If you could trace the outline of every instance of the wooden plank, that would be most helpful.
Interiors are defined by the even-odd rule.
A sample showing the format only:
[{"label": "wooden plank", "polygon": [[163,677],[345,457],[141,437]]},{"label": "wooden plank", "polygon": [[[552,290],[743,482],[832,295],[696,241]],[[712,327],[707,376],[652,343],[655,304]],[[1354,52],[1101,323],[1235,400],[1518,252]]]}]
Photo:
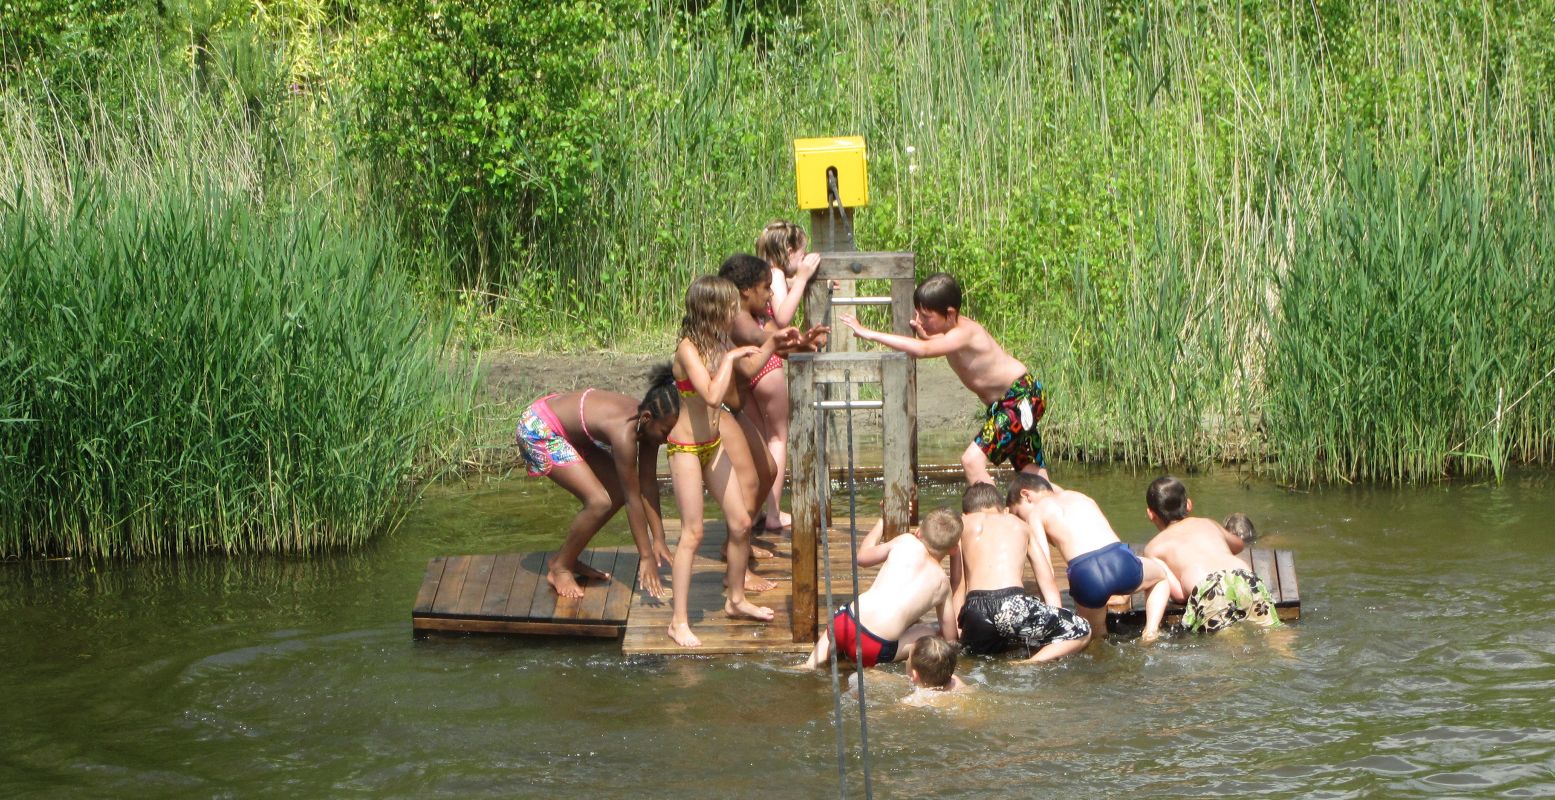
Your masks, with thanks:
[{"label": "wooden plank", "polygon": [[498,555],[493,563],[486,593],[481,603],[480,612],[482,616],[501,616],[505,613],[510,596],[521,568],[521,554],[508,553]]},{"label": "wooden plank", "polygon": [[1252,557],[1254,572],[1265,584],[1269,590],[1272,597],[1277,601],[1280,596],[1280,585],[1275,563],[1275,553],[1267,548],[1247,548],[1253,550]]},{"label": "wooden plank", "polygon": [[[888,357],[898,357],[907,358],[906,354],[882,351],[854,352],[796,353],[790,356],[788,364],[793,365],[796,361],[810,365],[813,383],[820,384],[849,382],[854,384],[882,382],[882,360]],[[800,407],[796,402],[793,407]]]},{"label": "wooden plank", "polygon": [[489,554],[470,556],[464,585],[452,613],[471,615],[479,614],[488,585],[495,556]]},{"label": "wooden plank", "polygon": [[413,608],[413,614],[430,610],[436,597],[446,563],[446,557],[434,557],[428,561],[423,580]]},{"label": "wooden plank", "polygon": [[1253,548],[1249,547],[1245,547],[1240,553],[1236,554],[1250,570],[1253,566],[1251,552]]},{"label": "wooden plank", "polygon": [[1299,590],[1294,562],[1293,553],[1288,550],[1276,550],[1277,571],[1280,577],[1280,583],[1281,593],[1277,599],[1279,605],[1299,605],[1300,601]]},{"label": "wooden plank", "polygon": [[550,554],[544,553],[522,554],[506,607],[501,615],[511,618],[528,618],[535,598],[539,590],[548,589],[549,585],[543,578]]},{"label": "wooden plank", "polygon": [[620,621],[623,625],[627,619],[630,602],[635,591],[640,557],[633,549],[623,549],[618,556],[616,564],[617,571],[608,592],[604,608],[601,614],[602,619],[607,622]]},{"label": "wooden plank", "polygon": [[597,638],[615,638],[621,635],[623,627],[619,625],[572,623],[555,623],[524,620],[498,620],[428,617],[418,617],[413,620],[413,627],[418,631],[434,631],[541,635],[552,636],[571,636]]},{"label": "wooden plank", "polygon": [[812,284],[826,285],[831,280],[845,281],[849,280],[914,278],[915,256],[910,252],[834,252],[820,252],[821,258],[815,275],[812,279]]},{"label": "wooden plank", "polygon": [[509,616],[530,619],[548,619],[554,617],[557,595],[544,576],[555,553],[542,553],[537,573],[537,579],[525,606],[526,610],[522,615],[512,613],[513,603],[521,599],[516,597],[510,599]]},{"label": "wooden plank", "polygon": [[453,556],[448,559],[432,610],[439,613],[449,613],[456,608],[462,591],[469,562],[469,556]]},{"label": "wooden plank", "polygon": [[[815,641],[814,614],[817,562],[817,536],[822,520],[823,483],[829,483],[821,442],[820,413],[811,406],[818,397],[814,380],[814,364],[812,359],[791,358],[788,370],[792,413],[790,425],[790,448],[789,457],[793,478],[790,491],[793,520],[791,529],[792,547],[789,567],[793,582],[793,611],[790,634],[794,642],[811,642]],[[811,289],[821,284],[812,280]]]},{"label": "wooden plank", "polygon": [[583,556],[591,566],[612,576],[609,581],[603,583],[592,581],[584,585],[586,595],[578,605],[577,618],[584,620],[601,620],[608,595],[616,582],[617,566],[620,553],[619,547],[583,553]]},{"label": "wooden plank", "polygon": [[885,525],[884,538],[888,540],[909,531],[912,499],[916,486],[910,462],[910,411],[908,402],[908,357],[902,353],[892,353],[896,358],[882,358],[883,382],[882,444],[884,467],[884,511]]}]

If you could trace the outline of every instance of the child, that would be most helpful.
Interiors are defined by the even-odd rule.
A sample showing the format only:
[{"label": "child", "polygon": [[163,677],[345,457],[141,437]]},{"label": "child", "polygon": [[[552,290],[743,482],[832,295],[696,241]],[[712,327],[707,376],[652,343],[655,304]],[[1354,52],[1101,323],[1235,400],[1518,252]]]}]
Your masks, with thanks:
[{"label": "child", "polygon": [[949,641],[955,641],[956,630],[951,611],[951,586],[940,561],[956,546],[961,533],[960,517],[949,509],[937,509],[926,516],[918,531],[883,543],[884,522],[878,521],[860,546],[857,559],[860,567],[882,565],[869,589],[837,610],[827,633],[820,637],[811,655],[799,668],[813,670],[827,661],[834,646],[839,659],[854,660],[861,649],[860,669],[880,663],[905,660],[912,643],[935,632],[933,626],[916,621],[932,608],[937,608],[941,633]]},{"label": "child", "polygon": [[949,692],[964,689],[966,684],[954,673],[957,663],[957,648],[939,635],[929,635],[919,639],[913,644],[908,661],[909,679],[914,686],[922,690]]},{"label": "child", "polygon": [[703,488],[710,488],[724,512],[728,534],[725,613],[730,617],[769,621],[775,614],[770,608],[756,606],[745,599],[744,578],[749,557],[751,518],[730,460],[721,446],[719,423],[722,413],[719,408],[733,378],[734,361],[761,351],[759,347],[734,347],[728,337],[737,308],[739,294],[731,282],[712,276],[697,278],[686,291],[686,311],[673,363],[676,387],[682,398],[682,412],[667,438],[668,461],[677,502],[681,512],[681,533],[672,566],[672,617],[667,634],[681,647],[698,647],[702,644],[690,629],[688,604],[694,558],[703,536]]},{"label": "child", "polygon": [[1169,598],[1181,598],[1181,590],[1170,570],[1157,558],[1136,556],[1120,541],[1094,500],[1076,491],[1062,489],[1039,476],[1028,473],[1017,473],[1009,488],[1007,500],[1011,510],[1023,519],[1057,548],[1068,563],[1067,573],[1070,595],[1080,613],[1095,631],[1104,632],[1106,628],[1106,607],[1110,597],[1147,590],[1145,627],[1142,636],[1147,642],[1156,638]]},{"label": "child", "polygon": [[1252,521],[1244,512],[1234,512],[1227,517],[1223,523],[1223,527],[1238,537],[1244,545],[1252,544],[1256,540],[1258,535]]},{"label": "child", "polygon": [[[803,228],[785,221],[775,221],[767,225],[756,241],[756,250],[766,266],[764,272],[768,286],[766,305],[754,311],[755,321],[765,326],[782,327],[792,324],[808,283],[819,265],[819,254],[805,254],[807,238]],[[763,527],[767,530],[780,530],[792,525],[792,517],[780,510],[790,411],[787,383],[779,360],[767,362],[752,385],[762,428],[779,477],[767,498],[767,510]],[[743,292],[747,287],[736,280]]]},{"label": "child", "polygon": [[[786,381],[781,371],[784,354],[798,350],[814,351],[824,340],[827,328],[817,325],[801,336],[795,327],[779,328],[771,317],[772,293],[768,265],[750,254],[734,254],[725,260],[718,274],[734,283],[741,296],[741,310],[736,316],[732,337],[735,344],[764,346],[771,339],[778,338],[777,350],[764,361],[745,360],[754,364],[755,370],[736,368],[742,372],[751,372],[749,380],[735,381],[740,396],[736,406],[754,424],[757,437],[751,448],[764,457],[754,459],[758,467],[766,466],[758,495],[750,507],[759,508],[762,500],[766,500],[768,511],[763,529],[776,532],[791,524],[791,518],[786,522],[779,511],[785,467],[789,404]],[[744,402],[748,394],[754,402]]]},{"label": "child", "polygon": [[967,483],[993,482],[987,464],[1009,461],[1016,470],[1046,476],[1044,451],[1037,425],[1045,410],[1043,390],[1022,362],[1007,354],[981,325],[960,313],[963,292],[953,277],[945,273],[936,273],[925,280],[914,292],[915,315],[911,324],[919,338],[875,331],[863,326],[851,313],[838,318],[859,336],[921,359],[944,356],[962,382],[986,407],[982,428],[962,457]]},{"label": "child", "polygon": [[1187,631],[1213,633],[1240,621],[1247,620],[1266,627],[1280,627],[1271,596],[1266,586],[1237,555],[1243,548],[1243,540],[1209,519],[1187,516],[1193,509],[1185,487],[1176,477],[1164,476],[1155,480],[1147,489],[1147,515],[1159,532],[1145,548],[1146,555],[1159,559],[1169,567],[1188,594],[1181,623]]},{"label": "child", "polygon": [[[1034,650],[1028,661],[1047,662],[1081,651],[1089,643],[1092,627],[1087,621],[1062,606],[1048,551],[1038,532],[1019,518],[1007,513],[996,486],[977,482],[964,491],[961,545],[952,559],[953,582],[957,584],[958,616],[961,640],[971,653],[992,654],[1022,646]],[[1022,569],[1028,562],[1034,571],[1042,599],[1025,594]]]},{"label": "child", "polygon": [[533,402],[520,416],[515,437],[531,476],[546,476],[577,497],[584,506],[571,521],[565,541],[548,568],[546,579],[559,596],[577,599],[585,595],[574,576],[607,581],[611,576],[577,560],[586,544],[624,505],[639,555],[638,582],[652,597],[663,596],[658,568],[671,559],[664,538],[655,469],[659,448],[680,415],[681,402],[667,363],[650,373],[650,387],[642,402],[621,394],[589,388],[579,392],[547,395]]}]

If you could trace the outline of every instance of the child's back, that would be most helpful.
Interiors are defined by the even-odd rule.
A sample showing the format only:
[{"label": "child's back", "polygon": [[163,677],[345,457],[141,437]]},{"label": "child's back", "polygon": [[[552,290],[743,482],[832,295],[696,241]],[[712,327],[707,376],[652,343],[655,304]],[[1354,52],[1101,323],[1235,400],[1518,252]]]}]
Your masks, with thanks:
[{"label": "child's back", "polygon": [[865,627],[885,638],[896,639],[922,616],[947,599],[950,591],[949,581],[939,559],[933,557],[916,536],[901,536],[889,542],[890,552],[869,589],[859,596],[853,606]]}]

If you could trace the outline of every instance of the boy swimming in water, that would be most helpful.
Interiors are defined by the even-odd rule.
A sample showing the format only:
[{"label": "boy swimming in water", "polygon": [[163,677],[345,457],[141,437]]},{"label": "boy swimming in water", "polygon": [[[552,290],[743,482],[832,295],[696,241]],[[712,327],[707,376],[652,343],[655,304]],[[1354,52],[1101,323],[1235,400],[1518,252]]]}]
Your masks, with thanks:
[{"label": "boy swimming in water", "polygon": [[951,584],[940,562],[955,547],[961,534],[961,517],[949,509],[937,509],[926,516],[918,531],[883,543],[884,521],[878,521],[860,546],[857,561],[861,567],[880,565],[880,570],[867,591],[837,610],[827,633],[820,638],[810,656],[799,668],[813,670],[827,661],[834,646],[840,659],[853,660],[861,655],[858,665],[863,669],[881,663],[904,660],[915,641],[935,633],[934,627],[917,621],[931,609],[937,609],[942,636],[955,642],[956,628],[950,604]]},{"label": "boy swimming in water", "polygon": [[1063,489],[1041,477],[1027,473],[1017,473],[1008,490],[1008,502],[1012,511],[1026,521],[1058,549],[1068,563],[1069,591],[1080,613],[1095,631],[1106,631],[1106,608],[1109,597],[1147,591],[1144,639],[1156,638],[1169,598],[1182,596],[1177,580],[1165,564],[1156,558],[1136,556],[1120,541],[1094,500],[1078,491]]},{"label": "boy swimming in water", "polygon": [[1187,593],[1185,609],[1181,624],[1187,631],[1214,633],[1244,619],[1269,628],[1280,625],[1271,594],[1263,582],[1237,555],[1244,547],[1243,539],[1209,519],[1188,516],[1193,507],[1185,486],[1176,477],[1164,476],[1155,480],[1147,489],[1147,515],[1160,532],[1145,546],[1145,554],[1164,562]]},{"label": "boy swimming in water", "polygon": [[875,331],[860,324],[854,315],[844,314],[838,318],[861,337],[918,359],[944,356],[955,373],[986,407],[983,426],[961,458],[968,483],[993,482],[987,464],[1009,462],[1018,471],[1046,475],[1044,450],[1037,424],[1046,409],[1043,389],[1023,363],[1003,350],[983,326],[960,313],[963,292],[954,278],[945,272],[929,276],[914,292],[915,315],[911,323],[919,338]]}]

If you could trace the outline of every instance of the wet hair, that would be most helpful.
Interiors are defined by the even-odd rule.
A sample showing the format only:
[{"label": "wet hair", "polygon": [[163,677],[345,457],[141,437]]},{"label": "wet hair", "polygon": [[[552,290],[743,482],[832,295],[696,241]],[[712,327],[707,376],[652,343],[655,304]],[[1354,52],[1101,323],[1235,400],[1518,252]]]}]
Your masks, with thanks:
[{"label": "wet hair", "polygon": [[738,308],[739,293],[734,284],[726,279],[715,276],[700,276],[688,288],[685,299],[686,313],[682,320],[680,336],[691,341],[708,367],[712,369],[723,355],[733,347],[730,334]]},{"label": "wet hair", "polygon": [[652,367],[647,375],[648,381],[648,388],[638,408],[639,413],[647,411],[652,419],[661,419],[674,415],[678,416],[681,406],[681,396],[675,385],[672,364],[667,362]]},{"label": "wet hair", "polygon": [[803,250],[808,244],[807,236],[803,228],[791,222],[780,220],[768,223],[756,239],[755,246],[756,252],[772,268],[783,270],[787,274],[789,254],[796,248]]},{"label": "wet hair", "polygon": [[919,536],[929,549],[942,554],[948,552],[958,541],[962,532],[962,524],[961,515],[949,508],[938,508],[925,516],[919,528]]},{"label": "wet hair", "polygon": [[1021,491],[1031,491],[1037,494],[1054,491],[1052,484],[1040,475],[1031,472],[1019,471],[1015,475],[1007,491],[1006,501],[1007,505],[1014,506],[1020,499]]},{"label": "wet hair", "polygon": [[1163,523],[1171,524],[1186,518],[1188,512],[1187,507],[1188,494],[1185,485],[1176,477],[1167,475],[1158,478],[1147,487],[1146,498],[1147,506]]},{"label": "wet hair", "polygon": [[995,509],[1003,509],[1004,504],[996,485],[988,482],[979,482],[968,486],[963,495],[962,506],[962,512],[966,514]]},{"label": "wet hair", "polygon": [[916,671],[920,685],[931,688],[943,688],[949,684],[954,674],[958,659],[957,648],[949,643],[940,635],[930,635],[919,639],[913,644],[909,657],[909,669]]},{"label": "wet hair", "polygon": [[719,276],[732,282],[738,290],[742,292],[753,287],[770,284],[772,278],[769,266],[758,257],[745,253],[736,253],[725,259],[719,270]]},{"label": "wet hair", "polygon": [[1257,539],[1257,533],[1252,521],[1244,512],[1234,512],[1224,519],[1223,527],[1240,538],[1245,543],[1251,543]]},{"label": "wet hair", "polygon": [[941,272],[929,276],[915,290],[913,298],[914,307],[945,314],[952,308],[959,310],[962,306],[962,290],[955,278],[947,273]]}]

